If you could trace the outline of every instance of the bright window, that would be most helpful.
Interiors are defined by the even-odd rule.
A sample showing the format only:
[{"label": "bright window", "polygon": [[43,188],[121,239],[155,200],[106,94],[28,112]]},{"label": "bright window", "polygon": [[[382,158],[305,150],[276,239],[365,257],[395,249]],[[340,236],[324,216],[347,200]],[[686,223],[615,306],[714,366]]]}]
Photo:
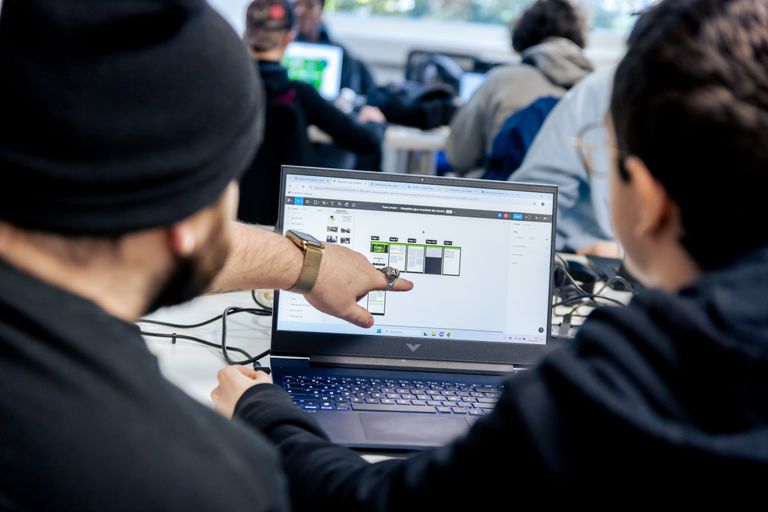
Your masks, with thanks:
[{"label": "bright window", "polygon": [[[326,9],[330,11],[355,13],[361,15],[384,15],[417,18],[497,24],[506,24],[519,15],[533,0],[326,0]],[[577,0],[591,21],[591,29],[627,32],[632,24],[632,14],[649,5],[654,0]]]}]

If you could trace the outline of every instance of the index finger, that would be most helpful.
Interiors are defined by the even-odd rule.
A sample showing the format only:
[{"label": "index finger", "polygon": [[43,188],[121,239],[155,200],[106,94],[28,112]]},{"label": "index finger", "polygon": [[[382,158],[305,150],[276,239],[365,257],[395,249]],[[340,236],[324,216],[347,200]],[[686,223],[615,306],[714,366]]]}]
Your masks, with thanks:
[{"label": "index finger", "polygon": [[395,282],[391,290],[392,291],[410,291],[414,286],[413,282],[403,278],[399,278]]}]

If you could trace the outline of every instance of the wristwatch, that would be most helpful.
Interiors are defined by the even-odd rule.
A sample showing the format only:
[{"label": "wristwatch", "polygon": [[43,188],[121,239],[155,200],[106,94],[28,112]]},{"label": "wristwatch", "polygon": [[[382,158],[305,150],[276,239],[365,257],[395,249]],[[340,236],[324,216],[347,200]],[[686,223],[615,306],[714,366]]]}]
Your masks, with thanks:
[{"label": "wristwatch", "polygon": [[314,286],[318,276],[321,261],[324,250],[324,244],[313,237],[305,233],[293,230],[288,230],[285,236],[304,252],[304,260],[300,275],[296,283],[289,291],[302,294],[310,292]]}]

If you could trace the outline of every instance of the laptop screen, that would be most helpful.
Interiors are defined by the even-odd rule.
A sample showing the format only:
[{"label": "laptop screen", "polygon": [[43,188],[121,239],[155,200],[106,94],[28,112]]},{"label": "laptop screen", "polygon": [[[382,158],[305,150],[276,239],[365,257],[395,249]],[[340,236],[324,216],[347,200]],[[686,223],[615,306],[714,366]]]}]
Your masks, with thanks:
[{"label": "laptop screen", "polygon": [[288,71],[288,75],[291,80],[301,81],[313,85],[326,100],[335,100],[339,95],[340,89],[343,53],[341,47],[330,45],[292,42],[288,46],[282,62]]},{"label": "laptop screen", "polygon": [[368,329],[359,328],[313,309],[301,295],[281,292],[275,320],[276,332],[300,332],[365,335],[369,336],[498,343],[546,344],[549,325],[551,298],[550,292],[556,188],[497,182],[372,173],[328,171],[286,167],[283,178],[282,232],[292,229],[306,233],[326,243],[346,246],[365,255],[377,269],[389,265],[400,270],[402,276],[414,282],[414,289],[406,293],[376,291],[369,294],[359,302],[374,315],[375,325]]},{"label": "laptop screen", "polygon": [[462,104],[467,104],[475,92],[484,82],[487,76],[483,73],[466,72],[460,77],[460,85],[459,96]]}]

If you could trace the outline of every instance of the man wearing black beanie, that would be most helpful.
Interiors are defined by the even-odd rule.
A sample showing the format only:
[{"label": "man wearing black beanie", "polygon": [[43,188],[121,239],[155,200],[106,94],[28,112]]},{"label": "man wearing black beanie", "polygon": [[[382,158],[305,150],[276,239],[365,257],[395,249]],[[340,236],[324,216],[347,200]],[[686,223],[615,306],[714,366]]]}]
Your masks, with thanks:
[{"label": "man wearing black beanie", "polygon": [[[302,250],[283,237],[232,221],[237,203],[237,181],[257,149],[262,129],[262,92],[246,50],[233,30],[202,0],[4,0],[0,18],[0,173],[0,419],[0,509],[51,510],[286,510],[287,500],[275,453],[259,435],[225,421],[166,382],[132,322],[151,309],[184,301],[210,288],[225,289],[272,287],[302,291],[315,307],[363,326],[371,326],[373,318],[355,302],[358,296],[386,286],[386,279],[360,255],[336,246],[326,248],[310,284]],[[410,283],[400,279],[395,289],[409,289]]]}]

